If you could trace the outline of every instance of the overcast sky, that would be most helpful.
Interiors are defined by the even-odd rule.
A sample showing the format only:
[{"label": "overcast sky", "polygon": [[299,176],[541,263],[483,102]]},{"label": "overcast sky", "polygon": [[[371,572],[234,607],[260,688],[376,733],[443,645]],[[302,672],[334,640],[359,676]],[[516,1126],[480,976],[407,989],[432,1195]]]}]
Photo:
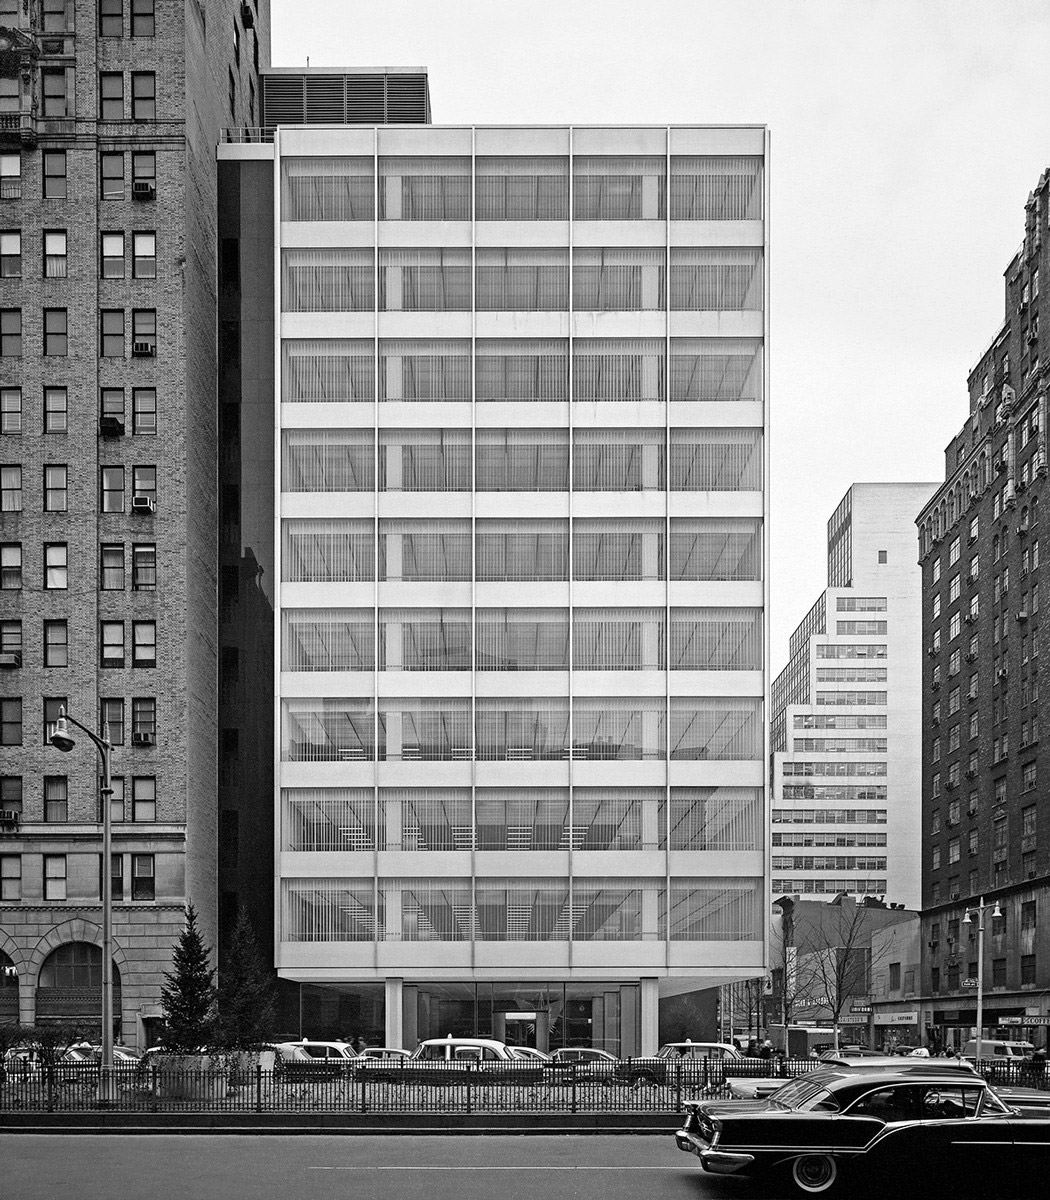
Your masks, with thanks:
[{"label": "overcast sky", "polygon": [[784,665],[789,635],[826,582],[826,520],[851,481],[943,479],[943,447],[967,417],[966,375],[1003,321],[1003,271],[1023,237],[1023,205],[1050,159],[1050,4],[1040,0],[545,0],[272,0],[274,66],[384,66],[428,67],[434,123],[764,123],[772,129],[771,295],[772,670]]}]

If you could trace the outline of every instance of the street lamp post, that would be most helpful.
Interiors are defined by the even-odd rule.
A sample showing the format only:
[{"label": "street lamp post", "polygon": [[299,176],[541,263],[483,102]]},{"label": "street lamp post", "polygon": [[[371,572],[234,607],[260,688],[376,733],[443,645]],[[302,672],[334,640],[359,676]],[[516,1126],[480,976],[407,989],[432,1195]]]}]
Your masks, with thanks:
[{"label": "street lamp post", "polygon": [[985,925],[984,920],[986,909],[992,909],[993,920],[1002,916],[998,901],[993,904],[986,904],[982,895],[979,905],[968,906],[961,923],[972,924],[972,913],[976,913],[978,920],[977,936],[978,946],[976,1027],[975,1058],[979,1069],[982,1053],[983,1021],[984,944]]},{"label": "street lamp post", "polygon": [[99,753],[102,767],[101,797],[103,842],[102,851],[101,889],[102,921],[102,1023],[99,1101],[104,1103],[112,1100],[113,1042],[112,919],[111,808],[111,743],[105,733],[100,736],[67,714],[63,706],[54,730],[49,739],[53,746],[63,752],[71,752],[77,744],[67,728],[72,724],[89,738]]}]

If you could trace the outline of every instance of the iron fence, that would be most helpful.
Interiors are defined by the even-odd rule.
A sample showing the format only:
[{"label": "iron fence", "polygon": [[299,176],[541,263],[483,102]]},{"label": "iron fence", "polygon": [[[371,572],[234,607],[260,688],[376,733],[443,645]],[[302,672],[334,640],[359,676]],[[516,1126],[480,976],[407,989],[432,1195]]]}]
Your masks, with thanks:
[{"label": "iron fence", "polygon": [[[795,1078],[819,1066],[813,1059],[747,1059],[725,1061],[704,1059],[689,1060],[631,1059],[606,1064],[521,1062],[425,1062],[416,1060],[282,1063],[275,1069],[221,1065],[195,1070],[154,1061],[147,1064],[123,1063],[114,1067],[107,1100],[100,1099],[100,1073],[97,1063],[63,1063],[50,1068],[18,1063],[0,1070],[0,1111],[71,1112],[105,1109],[130,1112],[299,1113],[309,1112],[410,1114],[415,1113],[672,1113],[682,1111],[685,1099],[731,1097],[734,1080]],[[1042,1064],[984,1062],[982,1072],[994,1085],[1049,1088]]]}]

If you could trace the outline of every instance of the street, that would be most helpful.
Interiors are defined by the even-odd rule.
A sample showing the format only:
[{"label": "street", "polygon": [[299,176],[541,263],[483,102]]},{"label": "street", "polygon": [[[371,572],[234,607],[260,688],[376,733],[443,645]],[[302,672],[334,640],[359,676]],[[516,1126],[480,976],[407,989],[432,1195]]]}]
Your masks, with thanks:
[{"label": "street", "polygon": [[726,1200],[757,1195],[747,1183],[704,1175],[697,1160],[677,1150],[671,1136],[375,1136],[363,1135],[309,1136],[106,1136],[1,1134],[3,1194],[5,1200],[50,1200],[59,1195],[83,1200],[213,1200],[326,1200],[351,1196],[358,1200],[453,1200],[591,1200]]}]

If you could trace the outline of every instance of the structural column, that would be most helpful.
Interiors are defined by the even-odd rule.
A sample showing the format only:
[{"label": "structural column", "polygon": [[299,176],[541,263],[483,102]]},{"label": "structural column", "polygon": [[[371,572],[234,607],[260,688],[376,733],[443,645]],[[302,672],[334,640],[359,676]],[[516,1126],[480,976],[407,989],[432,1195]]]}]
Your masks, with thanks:
[{"label": "structural column", "polygon": [[645,977],[640,980],[641,996],[641,1040],[640,1055],[645,1056],[655,1055],[659,1047],[659,986],[658,979],[654,977]]},{"label": "structural column", "polygon": [[402,1005],[403,999],[403,979],[399,977],[388,977],[385,981],[385,1045],[393,1047],[401,1047],[403,1043],[404,1030]]}]

